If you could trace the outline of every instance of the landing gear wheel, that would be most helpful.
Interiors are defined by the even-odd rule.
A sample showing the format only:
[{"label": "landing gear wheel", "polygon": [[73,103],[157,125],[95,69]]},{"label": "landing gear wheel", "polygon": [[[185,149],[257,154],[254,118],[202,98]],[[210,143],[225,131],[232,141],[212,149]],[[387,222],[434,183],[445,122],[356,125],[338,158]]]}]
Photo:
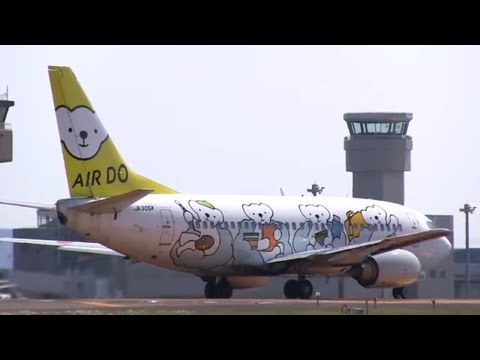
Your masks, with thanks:
[{"label": "landing gear wheel", "polygon": [[291,299],[296,299],[298,296],[298,281],[296,280],[291,279],[286,282],[284,286],[284,294],[286,298]]},{"label": "landing gear wheel", "polygon": [[206,299],[207,298],[215,298],[215,289],[216,287],[214,282],[207,282],[205,286],[205,291],[204,291]]},{"label": "landing gear wheel", "polygon": [[233,294],[233,289],[230,283],[228,282],[220,282],[215,285],[215,292],[216,298],[222,298],[224,299],[231,298]]},{"label": "landing gear wheel", "polygon": [[405,287],[400,287],[402,288],[396,288],[392,289],[392,294],[395,299],[405,299],[407,298],[406,293]]},{"label": "landing gear wheel", "polygon": [[310,281],[304,279],[299,281],[298,280],[297,287],[298,297],[301,299],[310,299],[313,293],[313,287]]},{"label": "landing gear wheel", "polygon": [[216,283],[213,281],[211,281],[206,283],[205,288],[205,297],[210,299],[214,298],[218,299],[221,298],[228,299],[226,298],[231,298],[233,294],[233,289],[231,285],[228,281],[223,281]]}]

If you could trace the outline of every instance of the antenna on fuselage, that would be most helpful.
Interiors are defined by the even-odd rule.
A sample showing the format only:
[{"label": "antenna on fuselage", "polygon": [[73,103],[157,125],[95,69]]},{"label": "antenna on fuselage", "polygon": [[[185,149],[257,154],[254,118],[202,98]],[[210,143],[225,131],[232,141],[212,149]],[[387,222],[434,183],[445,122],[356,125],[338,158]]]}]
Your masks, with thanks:
[{"label": "antenna on fuselage", "polygon": [[316,180],[315,182],[310,189],[307,189],[307,192],[309,192],[313,194],[313,196],[317,196],[317,194],[321,194],[325,188],[326,187],[321,187],[320,189],[319,185],[316,184]]}]

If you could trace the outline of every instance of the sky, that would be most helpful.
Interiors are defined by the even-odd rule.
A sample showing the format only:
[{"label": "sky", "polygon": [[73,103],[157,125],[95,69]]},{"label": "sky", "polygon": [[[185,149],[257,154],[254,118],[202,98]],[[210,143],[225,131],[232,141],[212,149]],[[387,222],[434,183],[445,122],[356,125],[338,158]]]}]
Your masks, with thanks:
[{"label": "sky", "polygon": [[[57,199],[69,197],[47,70],[48,65],[64,65],[72,68],[105,127],[129,166],[141,174],[184,193],[280,195],[280,186],[287,195],[301,195],[315,181],[325,188],[322,196],[352,196],[352,175],[345,170],[344,137],[349,135],[343,114],[349,112],[413,112],[408,134],[413,137],[412,171],[405,174],[405,204],[426,214],[455,215],[455,247],[464,247],[465,217],[459,210],[466,201],[479,207],[470,220],[471,246],[480,246],[480,163],[477,152],[480,130],[480,103],[477,98],[480,81],[480,46],[92,46],[0,46],[0,94],[8,87],[10,100],[16,101],[7,118],[14,131],[13,163],[0,164],[1,180],[0,199],[53,204]],[[36,227],[35,210],[0,205],[0,228]]]}]

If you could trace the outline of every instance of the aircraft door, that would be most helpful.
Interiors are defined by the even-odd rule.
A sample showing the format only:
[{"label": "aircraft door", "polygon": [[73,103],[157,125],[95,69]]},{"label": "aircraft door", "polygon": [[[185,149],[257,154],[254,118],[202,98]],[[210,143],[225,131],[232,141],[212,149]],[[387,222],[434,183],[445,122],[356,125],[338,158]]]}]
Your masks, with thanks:
[{"label": "aircraft door", "polygon": [[411,227],[414,231],[418,230],[418,221],[414,214],[408,213],[408,215],[410,222]]},{"label": "aircraft door", "polygon": [[161,220],[161,232],[159,245],[169,245],[172,243],[174,234],[174,229],[173,216],[171,211],[167,209],[162,209],[160,210]]}]

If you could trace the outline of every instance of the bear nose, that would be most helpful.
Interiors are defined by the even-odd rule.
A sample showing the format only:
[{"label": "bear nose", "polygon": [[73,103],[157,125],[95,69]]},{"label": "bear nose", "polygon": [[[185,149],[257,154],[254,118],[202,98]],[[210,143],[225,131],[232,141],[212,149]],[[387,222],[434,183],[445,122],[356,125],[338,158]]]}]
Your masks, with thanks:
[{"label": "bear nose", "polygon": [[317,214],[314,216],[318,219],[319,219],[319,215]]},{"label": "bear nose", "polygon": [[210,216],[208,213],[205,213],[206,218],[208,219]]},{"label": "bear nose", "polygon": [[378,216],[375,216],[375,219],[378,220]]},{"label": "bear nose", "polygon": [[84,140],[88,137],[88,133],[85,131],[81,131],[80,133],[80,137]]},{"label": "bear nose", "polygon": [[260,218],[263,218],[263,214],[258,214]]}]

